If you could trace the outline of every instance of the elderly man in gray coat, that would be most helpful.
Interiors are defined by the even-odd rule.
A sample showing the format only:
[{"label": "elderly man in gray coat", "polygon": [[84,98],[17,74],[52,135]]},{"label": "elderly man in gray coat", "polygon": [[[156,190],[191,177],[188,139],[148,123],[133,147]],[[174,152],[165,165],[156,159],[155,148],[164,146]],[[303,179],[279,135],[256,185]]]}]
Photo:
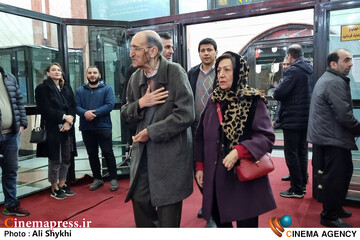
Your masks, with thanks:
[{"label": "elderly man in gray coat", "polygon": [[346,197],[353,171],[353,165],[351,151],[357,149],[354,137],[360,135],[360,122],[353,116],[353,110],[350,87],[350,80],[347,76],[352,66],[352,58],[350,52],[344,49],[337,49],[328,55],[327,60],[328,67],[325,72],[317,82],[314,88],[310,109],[308,131],[308,139],[313,145],[313,165],[315,169],[319,169],[324,172],[321,179],[323,197],[322,195],[323,207],[320,223],[325,226],[334,227],[352,227],[347,223],[340,218],[347,218],[352,216],[351,212],[344,210],[342,206]]},{"label": "elderly man in gray coat", "polygon": [[127,103],[122,107],[121,116],[126,122],[138,124],[136,134],[133,138],[132,156],[130,174],[130,188],[126,201],[132,200],[136,227],[180,227],[182,201],[192,193],[193,189],[192,148],[191,125],[195,119],[194,108],[194,102],[191,88],[185,70],[178,64],[167,61],[161,54],[163,48],[161,39],[158,34],[152,31],[143,31],[136,34],[131,41],[130,56],[134,67],[139,68],[131,77],[127,90]]}]

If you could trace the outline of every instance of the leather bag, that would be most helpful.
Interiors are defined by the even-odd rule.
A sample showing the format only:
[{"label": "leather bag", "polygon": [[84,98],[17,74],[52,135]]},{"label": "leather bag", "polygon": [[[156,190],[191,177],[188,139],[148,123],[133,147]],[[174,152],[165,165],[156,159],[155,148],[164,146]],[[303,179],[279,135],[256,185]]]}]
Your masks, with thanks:
[{"label": "leather bag", "polygon": [[266,153],[259,159],[255,162],[252,161],[248,159],[239,159],[240,163],[239,165],[235,167],[235,172],[237,176],[240,181],[250,181],[261,177],[266,175],[274,170],[274,166],[269,153]]},{"label": "leather bag", "polygon": [[47,137],[47,133],[46,129],[42,129],[41,127],[36,127],[31,131],[30,142],[31,143],[40,143],[45,142]]},{"label": "leather bag", "polygon": [[41,129],[40,122],[38,127],[36,126],[37,124],[37,115],[35,115],[35,125],[31,132],[30,141],[30,143],[41,143],[46,141],[47,137],[47,132],[45,128],[46,127],[42,128]]}]

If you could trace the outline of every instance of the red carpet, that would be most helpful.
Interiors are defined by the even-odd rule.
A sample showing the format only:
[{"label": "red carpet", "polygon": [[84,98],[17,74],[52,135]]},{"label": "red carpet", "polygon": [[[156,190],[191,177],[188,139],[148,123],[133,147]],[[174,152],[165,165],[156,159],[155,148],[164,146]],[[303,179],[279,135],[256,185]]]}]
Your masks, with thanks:
[{"label": "red carpet", "polygon": [[[58,220],[91,221],[91,227],[135,227],[131,202],[123,203],[129,187],[129,179],[119,179],[119,190],[114,192],[109,191],[109,182],[105,182],[105,186],[95,191],[89,191],[89,186],[93,180],[90,177],[86,176],[78,182],[77,185],[72,187],[77,193],[76,195],[60,201],[49,197],[50,192],[47,190],[21,199],[21,205],[30,211],[31,215],[27,217],[18,217],[18,220],[28,220],[43,221]],[[307,193],[303,199],[293,199],[283,198],[279,196],[279,192],[289,188],[289,182],[280,181],[281,176],[287,175],[288,171],[283,158],[273,158],[276,170],[269,175],[277,205],[277,209],[260,216],[260,227],[269,228],[268,220],[272,217],[280,217],[284,215],[289,215],[292,219],[292,223],[291,227],[322,227],[319,222],[322,205],[312,198],[312,191],[311,187],[312,179],[310,174],[310,182],[307,186]],[[203,219],[197,219],[197,213],[201,206],[201,201],[202,197],[194,183],[194,192],[189,198],[184,201],[183,208],[181,227],[192,228],[204,227],[206,223]],[[353,212],[353,216],[345,221],[356,227],[360,227],[360,208],[349,207],[344,208]],[[9,217],[0,214],[0,227],[4,227],[4,220]],[[309,162],[309,173],[311,173],[311,165]],[[3,211],[3,206],[0,206],[0,210]]]}]

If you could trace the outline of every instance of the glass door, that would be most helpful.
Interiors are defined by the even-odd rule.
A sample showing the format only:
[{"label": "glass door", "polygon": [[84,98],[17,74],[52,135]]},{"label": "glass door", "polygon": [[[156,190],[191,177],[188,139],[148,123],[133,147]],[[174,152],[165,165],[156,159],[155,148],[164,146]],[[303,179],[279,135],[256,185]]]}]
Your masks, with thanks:
[{"label": "glass door", "polygon": [[[174,47],[174,53],[173,53],[171,61],[176,62],[183,66],[185,69],[186,63],[186,59],[184,59],[185,53],[186,52],[183,47],[183,43],[186,41],[185,37],[181,34],[182,30],[182,25],[180,24],[168,23],[170,24],[162,24],[140,27],[132,27],[128,29],[127,28],[126,34],[127,32],[127,39],[129,46],[133,36],[138,32],[145,30],[152,30],[158,33],[158,34],[163,33],[168,33],[171,37]],[[129,66],[131,62],[129,60]]]},{"label": "glass door", "polygon": [[[123,89],[124,76],[127,65],[127,60],[128,56],[125,38],[125,31],[126,23],[121,26],[120,24],[112,25],[108,22],[106,24],[100,24],[96,21],[88,21],[80,25],[74,25],[70,22],[67,22],[66,29],[67,40],[68,70],[69,80],[74,92],[78,88],[87,83],[86,74],[86,69],[90,66],[96,65],[100,72],[102,80],[113,89],[115,98],[115,107],[111,113],[112,127],[113,148],[116,160],[118,166],[123,162],[123,138],[121,128],[120,106]],[[82,142],[82,136],[78,127],[79,121],[76,121],[76,140],[79,144],[78,150],[78,154],[75,172],[80,176],[87,173],[91,173],[86,150]],[[128,170],[118,168],[118,174],[126,174],[129,172],[123,172]],[[105,162],[103,162],[103,175],[107,176]]]},{"label": "glass door", "polygon": [[[315,68],[315,80],[319,79],[325,71],[327,66],[326,61],[327,55],[332,51],[339,48],[344,48],[350,51],[353,57],[353,66],[349,74],[351,93],[354,105],[354,115],[360,121],[360,46],[360,1],[354,1],[350,2],[344,1],[340,1],[338,2],[333,2],[320,4],[315,8],[316,14],[317,12],[315,21],[319,23],[319,27],[315,34],[316,41],[314,50],[316,58],[314,60],[317,64]],[[347,199],[360,202],[360,154],[359,150],[352,151],[354,170],[347,196]],[[320,196],[321,192],[318,187],[318,185],[314,185],[313,190],[315,198]],[[316,178],[320,179],[322,175],[315,172],[314,175],[314,183],[316,183]],[[356,138],[356,144],[360,150],[360,142],[359,138]]]}]

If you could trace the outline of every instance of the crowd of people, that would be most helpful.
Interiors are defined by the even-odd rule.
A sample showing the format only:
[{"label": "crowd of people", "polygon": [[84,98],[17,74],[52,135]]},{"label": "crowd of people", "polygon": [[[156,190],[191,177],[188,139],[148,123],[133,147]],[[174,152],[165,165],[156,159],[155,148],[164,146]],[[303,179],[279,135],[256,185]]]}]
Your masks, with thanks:
[{"label": "crowd of people", "polygon": [[[202,195],[202,206],[197,216],[205,219],[208,227],[232,227],[235,221],[237,227],[258,227],[259,215],[277,208],[268,175],[249,181],[239,181],[233,170],[243,158],[255,162],[267,152],[271,152],[275,140],[274,127],[283,129],[285,158],[289,171],[290,188],[280,193],[281,197],[302,199],[305,195],[308,178],[308,141],[313,144],[313,164],[323,171],[322,185],[323,189],[323,208],[319,222],[326,227],[352,227],[341,219],[351,217],[351,213],[343,208],[353,169],[351,151],[356,148],[354,137],[360,135],[360,122],[354,117],[348,75],[352,65],[351,53],[344,49],[338,49],[330,53],[327,59],[328,68],[321,78],[314,84],[312,64],[304,58],[302,47],[296,44],[289,46],[284,62],[282,81],[271,91],[274,99],[279,101],[275,122],[271,122],[264,95],[248,85],[249,67],[244,57],[236,53],[228,51],[219,56],[216,42],[210,38],[205,38],[199,42],[198,51],[201,62],[187,72],[178,64],[171,61],[174,48],[170,35],[146,30],[135,34],[130,43],[130,56],[132,63],[128,73],[120,117],[131,127],[132,155],[130,167],[130,187],[125,201],[131,201],[137,227],[180,227],[183,200],[192,195],[194,177]],[[113,90],[101,76],[98,66],[89,66],[86,70],[87,82],[73,92],[59,63],[51,63],[45,72],[47,77],[35,90],[35,98],[41,118],[41,126],[47,130],[47,141],[37,144],[37,157],[48,157],[48,180],[51,186],[50,196],[60,201],[76,194],[67,184],[66,180],[72,156],[77,156],[74,124],[77,114],[80,120],[79,126],[88,156],[94,180],[88,189],[94,191],[104,186],[99,157],[100,146],[110,177],[110,191],[118,190],[116,163],[112,145],[112,124],[110,115],[115,103]],[[0,67],[0,161],[4,194],[4,215],[27,216],[30,212],[21,207],[16,195],[16,185],[18,162],[18,136],[28,124],[22,97],[16,78]]]}]

